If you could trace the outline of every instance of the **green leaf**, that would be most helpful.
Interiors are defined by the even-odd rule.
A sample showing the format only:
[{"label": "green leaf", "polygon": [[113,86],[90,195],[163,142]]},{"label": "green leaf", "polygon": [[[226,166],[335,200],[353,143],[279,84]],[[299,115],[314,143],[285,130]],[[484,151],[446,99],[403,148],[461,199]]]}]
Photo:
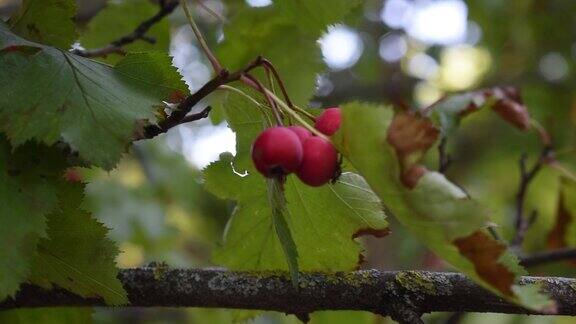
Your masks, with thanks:
[{"label": "green leaf", "polygon": [[[225,39],[217,48],[217,55],[223,65],[233,70],[240,69],[260,55],[271,61],[284,81],[291,99],[298,105],[306,106],[315,91],[316,77],[324,68],[321,57],[316,35],[299,30],[297,20],[288,19],[282,15],[274,5],[263,8],[242,8],[230,19],[230,23],[224,28]],[[258,73],[262,82],[268,84],[264,73]]]},{"label": "green leaf", "polygon": [[56,46],[65,50],[70,48],[77,35],[76,34],[74,18],[76,14],[76,2],[72,0],[24,0],[22,5],[17,12],[13,14],[8,23],[13,32],[29,40],[48,45]]},{"label": "green leaf", "polygon": [[340,22],[354,9],[362,2],[358,0],[334,0],[330,1],[320,0],[302,0],[298,1],[290,0],[275,0],[274,4],[279,7],[283,14],[293,21],[306,32],[318,35],[329,25]]},{"label": "green leaf", "polygon": [[41,286],[48,288],[54,284],[69,290],[79,295],[86,297],[101,296],[108,305],[119,305],[127,303],[127,296],[121,282],[117,279],[118,271],[114,260],[118,252],[115,244],[106,237],[108,229],[80,207],[83,197],[82,185],[76,184],[67,184],[60,187],[59,196],[61,201],[59,210],[47,216],[47,238],[43,238],[38,245],[38,250],[33,262],[33,271],[30,281]]},{"label": "green leaf", "polygon": [[0,99],[0,129],[7,134],[12,144],[17,146],[33,138],[50,145],[61,139],[78,151],[81,157],[96,165],[109,169],[115,165],[134,136],[137,122],[141,120],[154,120],[154,111],[173,94],[186,91],[184,83],[175,77],[176,73],[168,56],[155,53],[141,53],[128,56],[115,68],[53,48],[25,41],[0,27],[0,84],[4,94]]},{"label": "green leaf", "polygon": [[449,135],[456,130],[462,118],[470,114],[478,111],[485,107],[489,107],[508,123],[522,130],[528,130],[531,126],[531,118],[526,106],[523,103],[518,90],[512,87],[494,87],[452,95],[442,100],[434,105],[432,110],[433,116],[437,119],[445,134]]},{"label": "green leaf", "polygon": [[93,322],[92,315],[93,311],[89,308],[38,308],[34,309],[18,309],[0,312],[0,323],[21,324],[37,323],[46,324],[84,323],[88,324]]},{"label": "green leaf", "polygon": [[178,97],[185,96],[189,91],[182,77],[173,66],[171,57],[162,52],[140,52],[138,53],[130,53],[122,60],[116,64],[114,68],[115,72],[122,74],[123,78],[135,82],[126,82],[127,86],[131,87],[134,93],[141,92],[141,96],[150,96],[158,98],[171,99]]},{"label": "green leaf", "polygon": [[27,279],[30,273],[30,264],[39,238],[45,236],[46,226],[45,216],[56,208],[57,202],[56,190],[52,180],[56,177],[60,177],[63,166],[62,158],[58,156],[58,152],[38,145],[29,144],[16,150],[12,149],[4,137],[0,135],[0,245],[11,248],[0,249],[0,299],[15,293],[21,283]]},{"label": "green leaf", "polygon": [[393,147],[390,141],[393,137],[395,142],[411,147],[425,136],[419,126],[429,126],[420,123],[408,124],[401,128],[394,126],[394,130],[404,136],[411,135],[406,130],[412,130],[418,135],[413,138],[403,138],[397,134],[391,134],[389,130],[395,118],[393,110],[385,107],[358,103],[352,103],[343,106],[343,124],[336,136],[340,151],[367,180],[370,186],[402,224],[434,252],[482,286],[511,301],[532,309],[545,310],[553,304],[534,287],[522,287],[516,284],[516,280],[526,272],[518,265],[518,261],[504,244],[492,238],[484,229],[488,219],[488,212],[477,203],[469,198],[464,191],[437,172],[426,171],[416,183],[415,188],[409,189],[401,180],[401,168],[405,166],[406,160],[396,153],[407,153],[398,146]]},{"label": "green leaf", "polygon": [[[249,101],[244,98],[234,94],[224,104],[225,115],[230,127],[237,133],[237,155],[223,154],[218,162],[213,163],[204,170],[207,189],[222,199],[232,199],[238,203],[229,221],[225,235],[224,245],[214,255],[215,261],[232,269],[245,270],[287,270],[289,267],[274,227],[273,212],[267,197],[268,186],[265,178],[256,172],[250,160],[250,147],[256,136],[267,125],[265,116]],[[286,204],[285,219],[296,246],[300,270],[316,270],[321,271],[350,270],[356,268],[362,248],[353,238],[364,233],[382,235],[386,233],[387,223],[379,200],[359,175],[345,172],[336,184],[313,188],[303,184],[294,176],[289,176],[283,188]]]},{"label": "green leaf", "polygon": [[[108,1],[105,8],[100,11],[88,24],[87,29],[80,38],[80,44],[87,49],[91,49],[103,47],[107,45],[112,41],[120,38],[131,33],[144,21],[155,15],[159,11],[159,6],[153,2],[145,0],[125,0],[123,1]],[[163,51],[167,51],[170,41],[169,20],[163,19],[151,27],[146,35],[155,39],[154,45],[141,39],[122,48],[129,52],[137,52],[154,50]],[[118,62],[122,57],[118,55],[109,55],[101,60],[110,63]]]}]

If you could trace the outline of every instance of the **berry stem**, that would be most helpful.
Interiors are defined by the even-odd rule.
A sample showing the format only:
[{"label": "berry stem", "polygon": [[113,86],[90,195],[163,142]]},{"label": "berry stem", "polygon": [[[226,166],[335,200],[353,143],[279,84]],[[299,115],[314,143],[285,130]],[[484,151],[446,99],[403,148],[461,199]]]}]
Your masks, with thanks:
[{"label": "berry stem", "polygon": [[284,112],[288,113],[290,115],[304,127],[306,128],[315,135],[322,138],[331,143],[330,138],[326,136],[317,130],[312,126],[305,121],[297,112],[292,109],[285,103],[273,93],[267,89],[264,89],[273,100],[278,104],[280,108],[282,108]]},{"label": "berry stem", "polygon": [[216,19],[221,23],[225,24],[229,22],[225,19],[225,18],[221,16],[209,7],[204,3],[204,0],[194,0],[194,2],[198,4],[199,7],[203,9]]},{"label": "berry stem", "polygon": [[271,62],[264,58],[260,57],[260,63],[261,61],[263,67],[269,72],[271,72],[278,83],[285,99],[288,106],[292,108],[294,106],[292,102],[289,97],[288,93],[286,89],[283,81],[273,64]]},{"label": "berry stem", "polygon": [[189,24],[193,31],[200,45],[200,46],[210,62],[215,73],[219,73],[222,69],[222,67],[215,55],[212,52],[208,46],[206,41],[197,25],[196,24],[190,12],[187,4],[187,0],[181,0],[181,4]]},{"label": "berry stem", "polygon": [[282,126],[283,124],[281,115],[279,110],[273,98],[278,98],[272,92],[267,89],[254,77],[248,73],[244,73],[241,78],[241,80],[247,79],[256,86],[259,91],[264,95],[266,99],[269,103],[274,114],[278,126]]},{"label": "berry stem", "polygon": [[302,109],[295,105],[293,103],[290,99],[284,83],[277,70],[271,62],[265,58],[260,57],[259,59],[265,69],[268,75],[271,72],[274,77],[279,85],[280,88],[285,99],[287,105],[292,109],[304,115],[309,118],[313,121],[315,121],[315,116]]},{"label": "berry stem", "polygon": [[267,109],[259,102],[251,96],[245,92],[239,89],[232,86],[226,85],[222,85],[220,86],[219,86],[218,90],[231,91],[243,96],[253,103],[257,108],[261,110],[267,119],[268,125],[272,125],[273,124],[268,114],[269,110]]},{"label": "berry stem", "polygon": [[316,116],[315,116],[303,109],[295,105],[291,108],[294,110],[302,114],[307,117],[312,121],[315,122],[316,120]]}]

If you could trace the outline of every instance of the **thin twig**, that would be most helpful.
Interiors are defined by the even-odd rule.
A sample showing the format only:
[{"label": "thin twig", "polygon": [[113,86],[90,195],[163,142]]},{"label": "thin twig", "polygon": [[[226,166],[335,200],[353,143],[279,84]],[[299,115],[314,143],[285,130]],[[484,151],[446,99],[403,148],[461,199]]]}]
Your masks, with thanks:
[{"label": "thin twig", "polygon": [[262,57],[260,57],[262,64],[268,71],[272,72],[273,75],[279,85],[286,102],[290,108],[291,108],[295,107],[290,99],[287,91],[283,81],[273,64],[268,60]]},{"label": "thin twig", "polygon": [[142,40],[154,43],[156,40],[146,35],[149,30],[156,24],[160,22],[164,18],[172,13],[178,5],[178,0],[173,0],[171,1],[160,1],[160,9],[155,15],[138,25],[133,32],[113,41],[109,44],[103,47],[90,50],[76,49],[70,51],[74,54],[85,57],[103,57],[112,54],[125,54],[123,47],[138,40]]},{"label": "thin twig", "polygon": [[510,243],[511,246],[519,249],[530,226],[536,216],[533,212],[531,218],[527,218],[525,214],[524,207],[526,196],[529,186],[544,164],[546,164],[550,162],[553,152],[551,146],[545,146],[538,159],[529,170],[527,166],[527,155],[523,154],[520,159],[520,180],[518,192],[517,191],[515,202],[516,206],[515,223],[516,232],[514,237]]},{"label": "thin twig", "polygon": [[527,267],[539,265],[548,263],[571,260],[576,260],[576,248],[564,248],[550,251],[546,251],[537,253],[521,258],[521,264]]},{"label": "thin twig", "polygon": [[244,97],[248,100],[252,102],[260,111],[264,113],[264,115],[267,119],[268,125],[272,125],[273,124],[271,119],[270,118],[268,113],[270,112],[268,108],[263,105],[255,99],[243,91],[234,87],[226,85],[221,85],[218,89],[218,90],[231,91],[236,93]]},{"label": "thin twig", "polygon": [[271,97],[266,89],[262,83],[260,82],[254,77],[248,73],[246,73],[240,78],[249,80],[257,86],[258,90],[259,91],[263,94],[270,106],[273,112],[273,114],[276,120],[276,122],[280,127],[283,123],[282,120],[282,116],[281,116],[278,108],[275,102]]},{"label": "thin twig", "polygon": [[[260,55],[257,59],[265,69],[265,70],[269,78],[269,74],[272,73],[280,88],[284,98],[288,107],[304,115],[313,121],[315,121],[316,117],[303,109],[295,105],[291,100],[287,91],[285,84],[282,79],[279,73],[272,63],[267,59],[261,56]],[[273,85],[271,79],[270,81],[271,85]]]},{"label": "thin twig", "polygon": [[447,138],[446,136],[442,136],[440,143],[438,147],[439,161],[439,165],[438,169],[440,173],[445,174],[445,173],[452,162],[450,155],[447,152]]},{"label": "thin twig", "polygon": [[193,121],[194,121],[209,117],[209,112],[210,112],[212,108],[209,106],[207,106],[201,111],[197,113],[185,116],[180,122],[180,124],[187,123]]},{"label": "thin twig", "polygon": [[200,7],[211,15],[215,18],[220,22],[225,24],[229,22],[225,18],[221,16],[212,9],[205,4],[203,0],[194,0],[195,3],[197,3],[199,7]]},{"label": "thin twig", "polygon": [[266,88],[265,90],[268,94],[279,106],[285,112],[290,115],[301,125],[310,131],[314,135],[323,139],[331,143],[331,139],[304,121],[298,113],[292,109],[272,92]]},{"label": "thin twig", "polygon": [[219,73],[222,69],[222,67],[220,63],[208,46],[206,41],[197,25],[196,24],[188,8],[187,4],[187,0],[181,0],[182,8],[185,14],[189,24],[193,31],[204,53],[207,57],[210,62],[215,73]]}]

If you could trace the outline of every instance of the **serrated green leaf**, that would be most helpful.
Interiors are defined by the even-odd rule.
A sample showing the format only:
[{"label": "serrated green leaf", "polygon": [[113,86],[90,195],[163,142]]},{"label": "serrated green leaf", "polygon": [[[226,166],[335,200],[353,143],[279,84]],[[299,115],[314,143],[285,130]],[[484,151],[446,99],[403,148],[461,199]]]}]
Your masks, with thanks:
[{"label": "serrated green leaf", "polygon": [[[237,133],[237,154],[234,159],[230,154],[223,154],[220,160],[212,164],[204,170],[207,189],[221,198],[236,200],[238,204],[227,226],[224,244],[214,255],[216,261],[232,269],[255,270],[287,270],[288,266],[274,227],[272,210],[268,200],[266,179],[256,172],[250,160],[250,147],[257,134],[266,126],[266,119],[257,107],[244,98],[236,95],[231,95],[224,107],[226,118],[230,126]],[[329,271],[354,269],[357,265],[359,255],[362,251],[361,246],[352,238],[364,230],[372,230],[372,234],[385,234],[387,226],[383,210],[379,200],[360,176],[346,172],[335,185],[330,184],[315,189],[302,184],[295,176],[289,176],[284,186],[286,205],[285,219],[294,240],[298,254],[299,269],[304,270],[320,270]]]},{"label": "serrated green leaf", "polygon": [[21,324],[28,324],[32,323],[47,324],[54,324],[79,323],[88,324],[93,322],[92,315],[93,311],[89,308],[39,308],[35,309],[18,309],[0,312],[0,323]]},{"label": "serrated green leaf", "polygon": [[[126,0],[122,1],[108,1],[105,8],[100,11],[88,24],[87,29],[80,38],[80,44],[87,49],[91,49],[103,47],[107,45],[112,41],[129,34],[144,21],[155,15],[159,11],[159,6],[151,1],[143,0]],[[163,19],[151,27],[146,36],[154,38],[155,44],[140,40],[122,47],[129,52],[137,52],[154,50],[167,51],[170,40],[169,20]],[[118,55],[110,55],[99,59],[109,63],[116,63],[123,58]]]},{"label": "serrated green leaf", "polygon": [[85,297],[101,296],[109,305],[119,305],[127,303],[127,296],[121,282],[117,279],[118,271],[114,261],[118,251],[114,243],[106,237],[108,229],[96,220],[87,212],[80,208],[83,197],[82,185],[76,184],[66,184],[59,187],[60,209],[47,216],[47,238],[40,239],[36,256],[34,257],[30,281],[41,286],[49,288],[54,284]]},{"label": "serrated green leaf", "polygon": [[[298,21],[285,18],[275,5],[263,8],[242,8],[230,19],[230,23],[224,28],[225,38],[223,42],[219,44],[216,53],[223,65],[233,70],[240,69],[260,55],[270,60],[277,69],[285,83],[289,94],[295,103],[305,107],[315,91],[316,77],[324,68],[321,58],[320,49],[317,43],[317,36],[310,33],[302,32],[298,27]],[[267,80],[264,73],[259,73],[261,81],[267,85]]]},{"label": "serrated green leaf", "polygon": [[[46,227],[45,216],[56,208],[57,202],[56,190],[53,181],[55,177],[60,177],[59,173],[65,166],[61,158],[55,150],[31,144],[27,145],[16,150],[12,149],[4,137],[0,135],[0,245],[11,248],[0,249],[0,300],[16,292],[21,282],[25,281],[30,273],[30,265],[38,240],[45,235]],[[42,155],[42,159],[37,158]]]},{"label": "serrated green leaf", "polygon": [[76,14],[76,2],[72,0],[24,0],[22,5],[17,12],[13,14],[9,21],[10,28],[15,33],[29,40],[58,47],[65,50],[69,49],[76,37],[75,23],[74,18]]},{"label": "serrated green leaf", "polygon": [[340,22],[356,7],[362,3],[358,0],[333,0],[329,1],[321,0],[274,0],[274,4],[279,7],[280,11],[290,19],[298,23],[299,27],[306,32],[318,35],[325,30],[328,25],[334,24]]},{"label": "serrated green leaf", "polygon": [[170,99],[173,97],[185,96],[189,91],[182,77],[177,71],[172,64],[172,58],[163,52],[139,52],[129,54],[114,66],[114,70],[129,79],[138,82],[133,84],[127,83],[128,86],[132,86],[134,92],[142,92],[143,96],[150,95],[160,98]]},{"label": "serrated green leaf", "polygon": [[533,287],[516,285],[516,281],[524,272],[514,255],[506,250],[506,246],[492,238],[484,229],[489,214],[481,206],[473,201],[458,187],[450,182],[441,174],[428,171],[417,183],[416,187],[412,190],[403,185],[400,179],[401,162],[396,155],[396,149],[389,143],[390,135],[388,131],[394,117],[393,109],[385,107],[358,103],[343,105],[343,124],[335,139],[341,152],[366,179],[372,188],[401,223],[438,255],[481,285],[504,298],[532,309],[544,310],[553,304]]},{"label": "serrated green leaf", "polygon": [[61,139],[78,151],[81,157],[95,165],[110,169],[115,165],[133,137],[138,120],[154,120],[154,111],[175,92],[185,91],[182,81],[176,78],[168,56],[155,53],[144,53],[129,55],[115,68],[53,48],[25,41],[0,27],[0,84],[4,94],[0,99],[0,129],[7,134],[12,144],[17,146],[33,138],[50,145]]}]

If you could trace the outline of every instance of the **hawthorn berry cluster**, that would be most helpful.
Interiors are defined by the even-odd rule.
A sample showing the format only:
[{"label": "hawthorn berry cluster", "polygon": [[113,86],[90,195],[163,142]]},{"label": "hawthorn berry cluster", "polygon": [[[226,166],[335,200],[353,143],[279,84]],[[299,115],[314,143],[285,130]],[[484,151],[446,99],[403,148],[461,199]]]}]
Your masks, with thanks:
[{"label": "hawthorn berry cluster", "polygon": [[[310,186],[322,186],[338,175],[339,168],[338,153],[332,144],[323,138],[314,135],[303,126],[276,126],[264,130],[256,139],[252,147],[252,159],[257,170],[267,178],[282,178],[291,173],[295,173],[301,181]],[[341,122],[341,112],[339,107],[325,109],[315,122],[315,129],[328,136],[332,135],[339,129]]]}]

